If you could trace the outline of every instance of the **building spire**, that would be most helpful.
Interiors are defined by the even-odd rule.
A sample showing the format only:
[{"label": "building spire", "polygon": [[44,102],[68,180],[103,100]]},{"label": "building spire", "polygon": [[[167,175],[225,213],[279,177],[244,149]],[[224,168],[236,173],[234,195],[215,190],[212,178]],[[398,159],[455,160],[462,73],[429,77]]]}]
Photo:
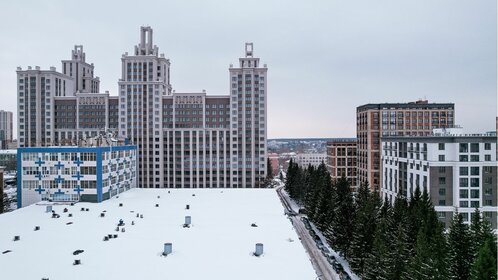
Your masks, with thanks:
[{"label": "building spire", "polygon": [[135,55],[157,55],[157,47],[153,45],[153,31],[151,27],[149,26],[142,26],[141,29],[140,37],[140,41],[139,45],[135,47]]}]

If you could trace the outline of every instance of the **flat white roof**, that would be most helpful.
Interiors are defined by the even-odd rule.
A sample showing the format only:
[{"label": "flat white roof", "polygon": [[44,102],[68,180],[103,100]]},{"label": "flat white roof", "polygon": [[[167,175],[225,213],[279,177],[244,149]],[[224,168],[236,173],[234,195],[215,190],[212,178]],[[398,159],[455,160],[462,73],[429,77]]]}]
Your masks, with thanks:
[{"label": "flat white roof", "polygon": [[[274,189],[133,189],[102,203],[78,203],[74,206],[64,205],[53,205],[53,209],[61,218],[52,218],[52,213],[46,213],[46,205],[32,205],[0,216],[0,262],[2,266],[2,277],[9,279],[190,279],[315,279],[316,275],[306,253],[291,224],[284,214],[284,210]],[[165,242],[172,242],[173,253],[165,257],[161,256]],[[260,257],[253,256],[256,243],[264,243],[264,254]],[[119,219],[123,219],[126,232],[115,232]],[[186,214],[192,217],[191,228],[183,228]],[[118,238],[103,242],[104,235],[118,234]],[[72,255],[75,250],[85,250],[80,255]],[[75,259],[81,260],[81,265],[72,265]],[[20,235],[20,241],[12,241],[15,235]],[[136,214],[142,214],[144,218],[137,218]],[[40,230],[34,231],[35,226],[40,226]],[[63,208],[68,208],[68,212],[63,213]],[[89,207],[89,212],[80,210]],[[250,227],[254,222],[259,227]],[[105,217],[99,216],[105,210]],[[191,209],[185,209],[188,203]]]}]

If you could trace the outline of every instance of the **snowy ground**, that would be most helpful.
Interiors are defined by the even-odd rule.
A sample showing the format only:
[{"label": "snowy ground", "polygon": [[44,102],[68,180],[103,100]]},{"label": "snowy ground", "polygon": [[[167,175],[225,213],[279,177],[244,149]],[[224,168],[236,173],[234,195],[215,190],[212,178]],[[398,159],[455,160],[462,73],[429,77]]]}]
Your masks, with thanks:
[{"label": "snowy ground", "polygon": [[[281,204],[274,189],[187,189],[159,190],[136,189],[124,193],[118,198],[98,204],[90,203],[79,203],[74,206],[54,205],[53,209],[61,216],[57,219],[51,218],[51,213],[45,213],[45,205],[33,205],[0,216],[0,263],[2,267],[2,278],[11,279],[148,279],[292,279],[300,280],[315,279],[316,275],[296,234],[285,215]],[[164,242],[173,243],[173,253],[165,258],[161,256]],[[252,256],[257,242],[264,243],[264,255],[260,257]],[[119,218],[124,220],[126,232],[115,232]],[[186,214],[192,216],[192,228],[183,228]],[[118,234],[118,238],[103,242],[103,237],[108,234]],[[79,249],[85,251],[74,257],[73,252]],[[80,259],[82,264],[73,266],[74,259]],[[20,235],[20,241],[12,241],[15,235]],[[99,214],[105,210],[107,214],[102,219]],[[39,231],[33,231],[35,226],[41,226]],[[259,227],[251,227],[251,223],[256,223]],[[190,210],[185,209],[186,204],[190,204]],[[66,206],[69,213],[62,213]],[[143,218],[137,218],[136,214],[142,214]],[[90,211],[79,211],[83,207]],[[3,254],[7,249],[13,252]],[[67,217],[70,212],[74,217]]]}]

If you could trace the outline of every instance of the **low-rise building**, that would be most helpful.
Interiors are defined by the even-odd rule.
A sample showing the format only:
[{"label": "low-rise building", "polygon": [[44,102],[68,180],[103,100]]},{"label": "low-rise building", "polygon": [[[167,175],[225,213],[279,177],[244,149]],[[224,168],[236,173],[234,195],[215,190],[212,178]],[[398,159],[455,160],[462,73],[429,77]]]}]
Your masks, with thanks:
[{"label": "low-rise building", "polygon": [[417,187],[421,190],[427,189],[440,219],[446,226],[450,225],[453,214],[457,211],[462,214],[465,222],[470,223],[474,211],[477,207],[492,224],[493,228],[497,228],[497,163],[496,152],[497,140],[496,133],[476,134],[463,134],[460,130],[452,129],[439,129],[429,136],[410,136],[382,137],[382,186],[381,190],[382,196],[393,202],[395,197],[400,194],[410,199]]},{"label": "low-rise building", "polygon": [[327,168],[332,178],[336,180],[342,177],[344,177],[350,182],[352,190],[355,191],[357,187],[357,147],[356,138],[337,138],[327,142],[326,159]]},{"label": "low-rise building", "polygon": [[318,167],[322,162],[325,163],[328,156],[324,153],[299,153],[301,154],[297,154],[295,160],[298,165],[302,167],[306,168],[310,165],[316,167]]},{"label": "low-rise building", "polygon": [[130,145],[110,146],[86,147],[73,146],[59,147],[35,147],[19,148],[17,154],[17,194],[18,208],[26,206],[40,201],[73,202],[77,201],[100,202],[131,188],[135,188],[137,184],[136,176],[137,172],[137,151],[136,146]]},{"label": "low-rise building", "polygon": [[9,149],[7,150],[0,150],[0,166],[4,166],[5,171],[15,171],[16,169],[16,165],[17,159],[16,161],[17,155],[17,150],[13,149]]}]

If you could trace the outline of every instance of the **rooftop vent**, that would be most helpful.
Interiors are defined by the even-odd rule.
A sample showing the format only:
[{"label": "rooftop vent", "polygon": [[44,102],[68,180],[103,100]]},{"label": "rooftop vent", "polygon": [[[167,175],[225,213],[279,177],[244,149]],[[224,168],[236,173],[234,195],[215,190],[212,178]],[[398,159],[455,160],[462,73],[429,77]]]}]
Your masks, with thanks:
[{"label": "rooftop vent", "polygon": [[191,209],[190,208],[189,204],[187,204],[186,207],[187,210]]},{"label": "rooftop vent", "polygon": [[191,221],[191,216],[185,216],[185,220],[184,227],[190,227]]},{"label": "rooftop vent", "polygon": [[66,209],[65,207],[63,210],[64,213],[67,213],[68,211],[67,207]]},{"label": "rooftop vent", "polygon": [[69,212],[68,217],[73,217],[72,213],[70,213]]},{"label": "rooftop vent", "polygon": [[73,263],[73,265],[80,265],[81,264],[81,260],[77,259],[75,259]]},{"label": "rooftop vent", "polygon": [[13,242],[14,241],[19,241],[20,240],[20,236],[14,236]]},{"label": "rooftop vent", "polygon": [[123,203],[119,203],[119,207],[123,207]]},{"label": "rooftop vent", "polygon": [[36,231],[40,230],[40,226],[35,226],[34,231]]},{"label": "rooftop vent", "polygon": [[254,255],[259,257],[260,256],[263,254],[263,244],[261,243],[256,243],[255,247],[255,251]]},{"label": "rooftop vent", "polygon": [[52,205],[47,205],[46,208],[46,213],[52,212]]},{"label": "rooftop vent", "polygon": [[159,207],[159,204],[155,204],[155,207]]},{"label": "rooftop vent", "polygon": [[162,255],[164,256],[168,256],[167,255],[172,253],[172,243],[164,243],[164,250]]}]

